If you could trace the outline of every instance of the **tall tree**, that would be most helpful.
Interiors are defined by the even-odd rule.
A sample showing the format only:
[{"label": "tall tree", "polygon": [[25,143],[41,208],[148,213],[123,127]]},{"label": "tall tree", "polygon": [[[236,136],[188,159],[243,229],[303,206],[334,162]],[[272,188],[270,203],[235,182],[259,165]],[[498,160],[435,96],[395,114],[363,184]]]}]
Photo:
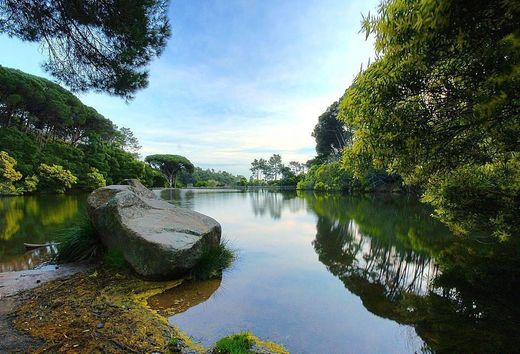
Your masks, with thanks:
[{"label": "tall tree", "polygon": [[289,168],[291,169],[294,174],[299,174],[303,172],[304,172],[305,164],[295,161],[291,161],[290,163],[289,161]]},{"label": "tall tree", "polygon": [[254,177],[255,176],[256,176],[256,180],[259,180],[259,176],[261,171],[261,167],[258,159],[254,159],[251,163],[251,167],[250,170]]},{"label": "tall tree", "polygon": [[280,155],[278,154],[274,154],[269,158],[268,162],[269,170],[271,178],[276,181],[281,173],[283,166],[282,160]]},{"label": "tall tree", "polygon": [[354,145],[345,153],[349,161],[351,156],[371,155],[375,163],[401,175],[407,183],[419,184],[426,189],[425,199],[434,205],[439,216],[461,233],[471,230],[492,231],[501,238],[520,233],[520,122],[520,8],[517,1],[462,0],[458,1],[442,0],[382,1],[377,15],[367,17],[363,23],[368,35],[374,35],[378,59],[356,78],[341,102],[341,115],[346,124],[355,126]]},{"label": "tall tree", "polygon": [[352,135],[351,129],[347,129],[345,123],[338,118],[339,106],[338,108],[339,102],[337,101],[330,105],[327,109],[318,119],[318,121],[311,135],[315,138],[316,144],[316,151],[319,156],[326,158],[332,155],[337,156],[341,151],[345,145],[349,145],[351,143]]},{"label": "tall tree", "polygon": [[194,170],[194,166],[186,157],[177,155],[162,154],[158,154],[154,155],[146,156],[145,160],[149,165],[162,173],[169,183],[169,187],[176,188],[177,176],[180,171],[186,171],[192,173]]},{"label": "tall tree", "polygon": [[160,55],[170,34],[170,29],[167,16],[168,0],[135,1],[131,0],[84,1],[44,0],[0,0],[0,31],[25,41],[40,43],[47,55],[43,68],[74,91],[100,91],[130,99],[137,90],[147,87],[148,79],[147,66],[152,59]]}]

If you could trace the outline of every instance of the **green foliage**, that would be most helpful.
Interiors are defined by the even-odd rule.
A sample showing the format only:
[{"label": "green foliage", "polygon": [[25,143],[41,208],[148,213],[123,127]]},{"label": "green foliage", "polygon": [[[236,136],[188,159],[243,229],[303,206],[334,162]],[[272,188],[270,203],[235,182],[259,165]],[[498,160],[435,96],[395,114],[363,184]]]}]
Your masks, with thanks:
[{"label": "green foliage", "polygon": [[338,119],[338,113],[339,109],[338,106],[339,102],[336,101],[318,118],[318,122],[315,127],[312,134],[316,141],[316,151],[319,156],[325,158],[332,156],[337,156],[346,145],[350,145],[353,133],[342,121]]},{"label": "green foliage", "polygon": [[292,161],[286,166],[283,162],[281,156],[277,154],[273,154],[268,160],[262,159],[254,159],[251,165],[250,171],[252,172],[251,183],[257,185],[267,185],[265,184],[284,186],[294,186],[298,183],[302,176],[301,176],[304,171],[304,165],[296,161]]},{"label": "green foliage", "polygon": [[183,182],[186,186],[188,184],[192,184],[195,186],[205,187],[206,186],[234,186],[239,185],[241,180],[245,177],[239,175],[237,176],[232,174],[225,171],[219,171],[212,169],[203,169],[195,166],[193,173],[182,171],[178,179]]},{"label": "green foliage", "polygon": [[[48,56],[43,69],[76,91],[102,91],[129,99],[138,90],[147,86],[148,80],[147,64],[163,50],[170,32],[167,16],[168,1],[162,0],[141,1],[78,2],[28,1],[15,0],[0,2],[0,31],[25,41],[41,43]],[[20,101],[20,97],[15,95],[10,97],[9,102],[15,104]]]},{"label": "green foliage", "polygon": [[14,182],[16,182],[22,178],[22,174],[15,169],[16,165],[16,160],[10,156],[6,151],[0,151],[0,194],[11,195],[19,194],[19,192],[15,186],[14,187]]},{"label": "green foliage", "polygon": [[[438,215],[456,229],[468,231],[475,228],[499,235],[519,233],[518,224],[508,231],[502,225],[514,219],[509,210],[520,208],[520,200],[517,189],[507,187],[515,184],[516,173],[489,172],[503,170],[515,160],[520,144],[520,126],[518,119],[520,112],[520,11],[516,3],[512,1],[389,0],[382,2],[377,15],[366,17],[363,25],[368,37],[373,34],[379,58],[359,74],[347,90],[340,104],[340,119],[354,129],[353,145],[344,151],[346,167],[354,170],[355,175],[363,175],[367,169],[386,169],[391,175],[398,174],[408,185],[419,185],[427,191],[424,199],[435,204]],[[478,205],[478,199],[491,202],[492,211]],[[457,196],[457,193],[467,192],[469,197]],[[490,184],[496,189],[491,193]]]},{"label": "green foliage", "polygon": [[219,184],[216,180],[210,179],[209,180],[203,181],[197,181],[195,184],[196,187],[208,187],[213,188],[218,186]]},{"label": "green foliage", "polygon": [[440,219],[450,225],[452,229],[459,233],[465,234],[471,231],[481,233],[485,233],[492,229],[494,235],[503,241],[514,235],[520,228],[520,211],[518,199],[520,195],[520,159],[516,153],[512,159],[503,163],[493,163],[481,165],[472,165],[462,166],[439,178],[432,178],[429,182],[423,197],[424,201],[430,203],[436,208],[436,212]]},{"label": "green foliage", "polygon": [[44,191],[51,191],[60,194],[64,193],[68,189],[69,189],[77,182],[77,178],[69,171],[65,169],[59,165],[54,165],[40,164],[38,171],[38,178],[40,182],[40,189]]},{"label": "green foliage", "polygon": [[231,265],[236,258],[236,251],[230,248],[228,243],[226,241],[222,241],[217,246],[205,247],[202,252],[202,254],[198,262],[191,271],[191,276],[197,280],[205,280],[221,276],[223,270],[231,266]]},{"label": "green foliage", "polygon": [[297,184],[297,189],[306,190],[310,190],[314,189],[320,191],[346,191],[350,192],[357,191],[365,191],[364,186],[357,180],[353,176],[350,172],[346,170],[339,161],[312,166],[302,180]]},{"label": "green foliage", "polygon": [[169,187],[176,187],[177,181],[177,177],[180,171],[186,171],[190,173],[194,172],[194,167],[192,163],[184,156],[164,154],[162,155],[159,154],[155,155],[146,156],[145,160],[151,167],[161,172],[168,181]]},{"label": "green foliage", "polygon": [[[0,126],[7,127],[13,126],[36,132],[38,137],[35,141],[41,145],[51,140],[60,140],[75,144],[87,141],[95,135],[106,136],[113,136],[117,134],[116,128],[111,121],[104,117],[91,107],[86,106],[73,94],[60,86],[46,79],[25,73],[21,71],[0,66],[0,102],[4,108],[0,112]],[[18,97],[13,101],[11,97]]]},{"label": "green foliage", "polygon": [[98,236],[94,227],[88,218],[86,217],[77,221],[76,225],[63,231],[63,232],[58,238],[59,242],[57,260],[60,263],[83,261],[93,261],[98,259],[104,254],[104,248]]},{"label": "green foliage", "polygon": [[215,345],[213,353],[224,354],[245,354],[249,353],[249,349],[253,346],[253,341],[249,339],[250,333],[238,333],[240,334],[235,334],[221,338]]},{"label": "green foliage", "polygon": [[38,189],[39,181],[38,177],[35,175],[27,177],[26,177],[24,181],[24,188],[25,192],[29,192],[30,193],[34,192]]},{"label": "green foliage", "polygon": [[91,168],[89,173],[87,173],[86,180],[86,188],[89,190],[93,190],[106,186],[106,181],[103,175],[95,168]]},{"label": "green foliage", "polygon": [[[78,177],[77,187],[89,190],[107,183],[116,183],[128,178],[137,178],[147,186],[164,185],[162,177],[158,177],[158,173],[142,161],[137,160],[138,141],[128,128],[119,128],[92,108],[84,105],[75,95],[49,80],[0,66],[0,147],[18,161],[18,170],[26,177],[40,174],[38,168],[41,164],[52,165],[59,165]],[[28,191],[34,190],[34,186],[26,187]],[[93,169],[97,169],[98,173],[92,173]],[[49,189],[41,185],[42,189]]]}]

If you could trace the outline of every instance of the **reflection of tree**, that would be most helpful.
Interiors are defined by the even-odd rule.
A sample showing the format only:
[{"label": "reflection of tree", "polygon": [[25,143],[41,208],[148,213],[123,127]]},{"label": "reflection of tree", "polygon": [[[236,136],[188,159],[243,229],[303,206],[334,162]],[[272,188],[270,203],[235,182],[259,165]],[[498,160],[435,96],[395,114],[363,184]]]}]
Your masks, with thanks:
[{"label": "reflection of tree", "polygon": [[251,200],[253,213],[257,216],[269,215],[273,219],[277,220],[281,218],[282,212],[284,209],[288,209],[293,213],[303,209],[305,205],[305,201],[300,198],[296,198],[296,194],[293,192],[274,192],[267,190],[259,190],[249,193]]},{"label": "reflection of tree", "polygon": [[63,195],[43,195],[41,196],[9,197],[0,198],[0,263],[0,268],[5,267],[16,269],[33,267],[40,260],[44,259],[46,255],[36,254],[25,254],[24,242],[35,243],[43,243],[55,240],[61,230],[72,225],[83,211],[85,202],[85,195]]},{"label": "reflection of tree", "polygon": [[368,310],[380,316],[405,324],[411,324],[427,345],[424,351],[445,352],[516,352],[520,342],[520,311],[516,305],[520,287],[520,250],[517,244],[484,244],[468,239],[458,239],[449,235],[444,227],[434,221],[423,207],[398,199],[389,200],[333,197],[305,195],[308,204],[318,215],[317,234],[314,246],[321,262],[344,283],[351,292],[359,296]]},{"label": "reflection of tree", "polygon": [[[357,224],[353,220],[346,225],[339,223],[330,223],[326,218],[318,217],[318,233],[313,245],[320,256],[320,261],[327,265],[331,272],[342,279],[346,277],[355,276],[362,277],[371,283],[383,286],[385,296],[391,299],[398,297],[403,291],[418,293],[424,293],[427,289],[428,280],[432,278],[437,270],[432,260],[428,255],[395,245],[392,239],[380,237],[374,238],[362,234]],[[328,253],[334,248],[334,253]],[[334,238],[330,235],[339,235]]]}]

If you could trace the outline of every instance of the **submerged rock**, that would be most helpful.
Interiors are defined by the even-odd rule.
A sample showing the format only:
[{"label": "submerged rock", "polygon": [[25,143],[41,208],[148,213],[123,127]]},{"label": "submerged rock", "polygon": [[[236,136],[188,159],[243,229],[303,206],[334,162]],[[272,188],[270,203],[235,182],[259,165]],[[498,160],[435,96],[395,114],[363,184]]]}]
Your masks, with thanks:
[{"label": "submerged rock", "polygon": [[88,198],[88,214],[103,243],[107,248],[121,252],[126,260],[138,274],[148,278],[161,279],[176,277],[186,272],[195,266],[205,248],[219,245],[221,234],[221,226],[217,221],[205,215],[183,208],[179,208],[157,198],[154,193],[146,188],[136,180],[126,180],[124,185],[112,185],[95,190]]}]

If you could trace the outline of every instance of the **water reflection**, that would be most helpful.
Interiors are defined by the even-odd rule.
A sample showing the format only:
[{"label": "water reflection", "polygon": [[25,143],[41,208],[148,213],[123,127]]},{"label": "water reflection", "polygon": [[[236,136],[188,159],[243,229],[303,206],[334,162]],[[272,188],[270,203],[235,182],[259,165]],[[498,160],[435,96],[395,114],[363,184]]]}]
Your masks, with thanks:
[{"label": "water reflection", "polygon": [[40,196],[0,197],[0,271],[9,271],[31,269],[48,260],[54,255],[55,250],[50,246],[27,252],[23,243],[44,243],[55,241],[59,232],[65,228],[72,226],[84,211],[86,200],[86,195],[38,195]]},{"label": "water reflection", "polygon": [[253,212],[255,216],[260,216],[269,215],[272,219],[277,220],[281,218],[284,209],[291,213],[294,213],[304,208],[305,204],[304,200],[299,198],[295,198],[297,192],[276,192],[268,190],[258,190],[256,191],[250,192],[251,203]]},{"label": "water reflection", "polygon": [[[279,341],[295,352],[326,352],[331,353],[360,352],[400,352],[475,353],[516,352],[520,344],[520,310],[517,305],[520,279],[520,248],[517,242],[495,243],[480,239],[454,237],[449,230],[430,216],[432,211],[411,197],[351,197],[336,195],[256,191],[245,193],[224,195],[196,192],[181,194],[175,203],[211,215],[222,223],[224,232],[236,235],[236,246],[243,252],[237,270],[224,276],[223,285],[215,292],[223,294],[193,307],[171,317],[171,321],[210,345],[216,338],[234,331],[251,330],[264,337]],[[341,282],[341,294],[320,269],[324,269]],[[415,332],[403,337],[403,325]],[[317,255],[317,259],[306,252],[310,248]],[[358,304],[351,296],[361,300]]]},{"label": "water reflection", "polygon": [[464,239],[451,237],[445,228],[426,215],[424,207],[416,205],[412,214],[405,208],[395,208],[399,200],[393,200],[306,195],[309,205],[318,215],[316,239],[313,243],[320,260],[330,272],[339,278],[348,290],[360,296],[364,306],[373,313],[403,324],[412,324],[425,343],[422,352],[462,352],[467,353],[490,352],[514,352],[520,343],[520,312],[517,307],[520,268],[518,246],[517,242],[502,243],[484,242],[470,238]]},{"label": "water reflection", "polygon": [[206,301],[212,296],[219,287],[221,283],[221,279],[210,279],[212,280],[200,281],[185,281],[180,285],[152,297],[148,299],[148,304],[153,308],[159,311],[161,314],[169,316],[182,313],[190,308]]}]

